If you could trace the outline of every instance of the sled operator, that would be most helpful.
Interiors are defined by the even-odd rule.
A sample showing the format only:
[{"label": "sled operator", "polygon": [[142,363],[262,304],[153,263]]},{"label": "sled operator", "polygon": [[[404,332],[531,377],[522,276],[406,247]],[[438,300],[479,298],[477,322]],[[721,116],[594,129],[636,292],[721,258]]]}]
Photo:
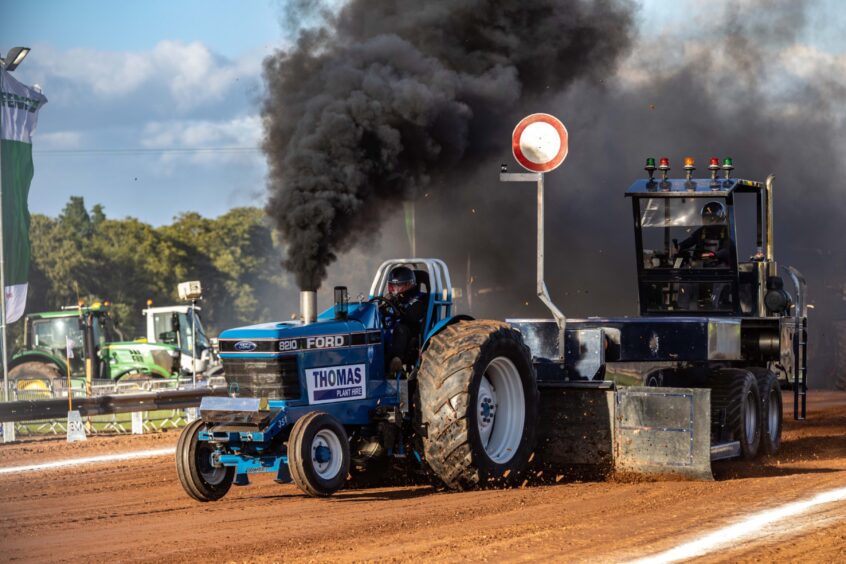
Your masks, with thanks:
[{"label": "sled operator", "polygon": [[720,202],[712,201],[704,205],[701,211],[702,226],[695,230],[688,238],[677,244],[677,250],[682,251],[692,249],[694,258],[702,261],[708,266],[723,266],[728,265],[730,257],[730,249],[727,225],[725,225],[726,213],[725,207]]}]

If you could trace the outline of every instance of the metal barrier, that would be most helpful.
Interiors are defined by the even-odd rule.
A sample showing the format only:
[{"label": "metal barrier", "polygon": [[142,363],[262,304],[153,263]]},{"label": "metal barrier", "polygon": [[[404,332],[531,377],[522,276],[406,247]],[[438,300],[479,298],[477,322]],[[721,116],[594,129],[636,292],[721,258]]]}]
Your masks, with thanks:
[{"label": "metal barrier", "polygon": [[[95,397],[73,399],[73,407],[83,416],[104,415],[142,411],[168,410],[198,406],[202,397],[212,395],[226,395],[227,387],[210,387],[204,386],[193,389],[171,390],[125,394],[104,395]],[[36,421],[67,416],[68,406],[67,399],[42,399],[38,400],[22,400],[0,403],[0,421],[7,422]]]},{"label": "metal barrier", "polygon": [[193,389],[191,379],[154,379],[125,381],[93,380],[89,398],[84,388],[73,387],[69,390],[65,381],[42,382],[36,389],[12,389],[13,402],[0,402],[0,425],[14,425],[15,433],[22,436],[50,434],[65,434],[67,430],[68,393],[70,392],[74,410],[78,410],[85,419],[86,434],[116,433],[120,434],[133,432],[132,418],[125,415],[131,413],[140,413],[140,427],[145,432],[154,432],[170,428],[182,427],[189,421],[186,409],[198,406],[203,396],[211,395],[226,395],[225,379],[217,375]]},{"label": "metal barrier", "polygon": [[[156,432],[172,428],[176,429],[185,426],[189,420],[185,409],[174,409],[166,411],[137,412],[141,414],[141,427],[144,433]],[[86,423],[86,434],[90,435],[105,434],[130,434],[133,428],[131,418],[121,417],[126,414],[112,414],[87,418]],[[16,436],[55,435],[65,435],[67,431],[67,417],[36,421],[16,422],[6,424],[15,425]]]},{"label": "metal barrier", "polygon": [[[91,393],[92,398],[107,395],[120,395],[148,391],[172,390],[192,388],[192,378],[183,378],[179,379],[143,379],[123,381],[101,380],[92,380]],[[57,380],[47,381],[38,380],[39,385],[37,388],[21,389],[16,387],[11,389],[11,395],[14,401],[25,400],[40,400],[58,398],[67,398],[68,394],[67,380]],[[204,386],[214,387],[227,385],[223,376],[214,376],[203,382]],[[71,387],[70,392],[73,399],[88,397],[84,387]]]}]

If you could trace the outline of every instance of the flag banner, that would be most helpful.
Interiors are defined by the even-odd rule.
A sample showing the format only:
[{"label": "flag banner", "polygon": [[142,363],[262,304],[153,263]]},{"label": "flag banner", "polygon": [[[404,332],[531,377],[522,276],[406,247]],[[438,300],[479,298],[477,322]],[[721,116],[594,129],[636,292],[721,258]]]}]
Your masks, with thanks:
[{"label": "flag banner", "polygon": [[28,196],[30,185],[34,172],[31,139],[37,123],[38,111],[48,101],[44,95],[32,88],[20,83],[8,72],[0,69],[0,172],[2,176],[2,210],[6,313],[6,321],[11,323],[23,316],[26,300],[30,255]]}]

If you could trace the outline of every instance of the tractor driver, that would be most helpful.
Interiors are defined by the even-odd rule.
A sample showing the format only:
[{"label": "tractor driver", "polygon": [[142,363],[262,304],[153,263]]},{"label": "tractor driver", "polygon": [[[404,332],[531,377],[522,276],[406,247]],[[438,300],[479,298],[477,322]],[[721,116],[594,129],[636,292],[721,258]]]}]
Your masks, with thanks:
[{"label": "tractor driver", "polygon": [[395,372],[402,369],[402,365],[413,365],[417,359],[422,326],[426,310],[425,301],[417,283],[415,272],[406,266],[399,266],[392,269],[388,277],[386,298],[394,307],[396,311],[385,308],[385,324],[390,332],[390,340],[386,356],[390,361],[390,371]]},{"label": "tractor driver", "polygon": [[726,266],[729,262],[730,254],[730,243],[728,235],[728,229],[725,222],[726,212],[724,205],[716,201],[711,201],[704,205],[701,211],[702,226],[695,230],[688,238],[677,244],[677,251],[693,250],[693,259],[702,261],[705,266],[710,267]]}]

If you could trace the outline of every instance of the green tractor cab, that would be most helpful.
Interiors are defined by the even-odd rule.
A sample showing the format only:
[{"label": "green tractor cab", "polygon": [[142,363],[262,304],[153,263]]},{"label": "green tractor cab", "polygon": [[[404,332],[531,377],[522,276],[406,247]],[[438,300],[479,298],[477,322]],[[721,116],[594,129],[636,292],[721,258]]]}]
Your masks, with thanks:
[{"label": "green tractor cab", "polygon": [[20,391],[49,393],[56,381],[67,382],[69,368],[72,388],[84,388],[89,381],[96,380],[121,381],[178,378],[180,371],[180,351],[178,347],[165,344],[126,341],[109,314],[109,304],[94,303],[90,306],[70,306],[58,311],[29,314],[25,317],[24,347],[14,354],[9,364],[9,375],[15,389]]}]

